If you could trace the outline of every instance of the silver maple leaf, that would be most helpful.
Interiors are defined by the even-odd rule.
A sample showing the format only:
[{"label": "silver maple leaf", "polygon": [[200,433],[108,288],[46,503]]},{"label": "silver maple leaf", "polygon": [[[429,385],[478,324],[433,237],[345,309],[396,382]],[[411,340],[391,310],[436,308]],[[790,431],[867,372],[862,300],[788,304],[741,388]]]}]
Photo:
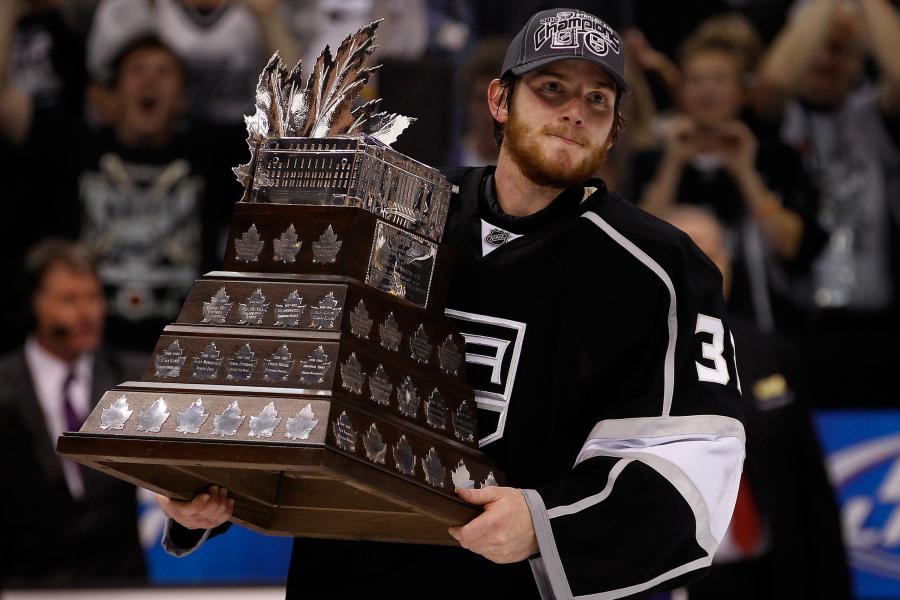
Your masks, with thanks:
[{"label": "silver maple leaf", "polygon": [[214,416],[214,429],[213,434],[225,436],[234,436],[246,417],[241,415],[241,410],[236,399],[222,414]]},{"label": "silver maple leaf", "polygon": [[167,406],[164,399],[160,397],[146,410],[140,412],[137,430],[151,432],[159,432],[163,424],[171,414],[167,410]]},{"label": "silver maple leaf", "polygon": [[457,468],[451,471],[451,478],[455,487],[459,489],[474,489],[475,483],[471,478],[471,476],[467,468],[462,459],[460,459],[458,463]]},{"label": "silver maple leaf", "polygon": [[189,433],[194,434],[198,433],[200,428],[209,416],[205,411],[202,403],[202,399],[198,398],[187,410],[177,415],[177,424],[176,431],[185,434]]},{"label": "silver maple leaf", "polygon": [[307,404],[304,408],[293,417],[288,418],[286,437],[295,440],[300,440],[307,439],[318,423],[318,419],[316,419],[312,411],[311,404]]},{"label": "silver maple leaf", "polygon": [[263,408],[257,416],[251,416],[250,423],[250,431],[249,435],[252,437],[272,437],[275,427],[283,420],[277,416],[277,412],[275,408],[274,402],[270,402]]},{"label": "silver maple leaf", "polygon": [[100,428],[104,430],[111,429],[120,430],[124,428],[124,423],[129,419],[133,412],[130,408],[125,395],[123,395],[108,407],[101,411],[101,421]]}]

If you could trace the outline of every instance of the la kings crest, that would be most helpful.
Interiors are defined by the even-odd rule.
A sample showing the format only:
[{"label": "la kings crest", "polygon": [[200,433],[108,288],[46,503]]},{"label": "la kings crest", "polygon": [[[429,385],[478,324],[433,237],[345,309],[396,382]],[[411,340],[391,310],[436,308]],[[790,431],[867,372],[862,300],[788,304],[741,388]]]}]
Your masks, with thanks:
[{"label": "la kings crest", "polygon": [[445,314],[458,327],[466,342],[465,354],[467,366],[466,370],[468,383],[473,387],[479,411],[479,429],[484,435],[478,441],[482,447],[503,437],[508,410],[524,339],[526,323],[450,309],[446,309]]}]

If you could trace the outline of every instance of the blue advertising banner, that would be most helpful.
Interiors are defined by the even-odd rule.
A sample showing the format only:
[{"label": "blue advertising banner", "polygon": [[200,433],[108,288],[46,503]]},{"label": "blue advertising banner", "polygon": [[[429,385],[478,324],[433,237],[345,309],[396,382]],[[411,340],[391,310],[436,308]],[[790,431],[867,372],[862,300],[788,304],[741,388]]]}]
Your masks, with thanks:
[{"label": "blue advertising banner", "polygon": [[889,599],[900,599],[900,411],[829,411],[818,413],[815,417],[828,466],[828,470],[840,504],[849,561],[852,567],[856,594],[860,600]]}]

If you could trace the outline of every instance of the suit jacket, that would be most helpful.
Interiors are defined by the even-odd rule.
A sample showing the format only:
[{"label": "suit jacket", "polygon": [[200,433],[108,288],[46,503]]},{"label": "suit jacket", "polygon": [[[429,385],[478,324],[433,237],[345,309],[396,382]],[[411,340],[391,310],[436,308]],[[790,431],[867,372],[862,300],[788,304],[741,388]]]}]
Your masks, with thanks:
[{"label": "suit jacket", "polygon": [[[138,535],[136,491],[134,486],[87,468],[82,469],[85,493],[81,499],[74,499],[69,492],[63,473],[61,461],[55,450],[56,442],[48,432],[23,351],[19,350],[0,358],[0,530],[3,542],[0,546],[0,584],[8,586],[66,586],[144,580],[146,569]],[[104,391],[127,379],[136,379],[144,365],[135,356],[102,350],[95,355],[91,399],[92,408],[97,404]]]}]

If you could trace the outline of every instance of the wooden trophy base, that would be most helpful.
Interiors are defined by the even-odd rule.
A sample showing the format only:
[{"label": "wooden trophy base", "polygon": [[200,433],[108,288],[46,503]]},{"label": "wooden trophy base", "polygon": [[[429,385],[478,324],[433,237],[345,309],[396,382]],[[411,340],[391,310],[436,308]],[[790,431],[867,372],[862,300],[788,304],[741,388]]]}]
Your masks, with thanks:
[{"label": "wooden trophy base", "polygon": [[[162,424],[152,416],[163,400],[159,392],[129,389],[126,385],[107,393],[79,432],[69,432],[58,438],[57,451],[67,458],[174,499],[189,500],[212,485],[225,487],[235,502],[233,521],[256,531],[275,535],[448,545],[456,544],[447,527],[466,523],[479,514],[481,510],[456,498],[453,465],[441,466],[441,478],[436,486],[424,477],[427,457],[436,452],[430,441],[412,431],[400,432],[389,419],[377,420],[386,442],[375,460],[366,458],[365,437],[357,432],[373,420],[364,410],[335,398],[273,398],[203,395],[202,402],[208,418],[191,430],[186,416],[199,395],[166,391],[162,411],[168,413]],[[493,478],[492,465],[480,461],[485,455],[453,443],[437,447],[446,464],[453,460],[466,463],[478,481]],[[291,438],[284,432],[293,432],[290,415],[300,416],[304,405],[315,417],[305,439]],[[221,435],[222,415],[233,400],[239,400],[244,416],[231,434]],[[260,434],[258,421],[271,400],[281,416],[274,428]],[[344,436],[346,431],[353,431],[356,447],[339,448],[335,431]],[[403,435],[409,456],[388,442]],[[128,413],[114,412],[122,406],[115,399],[127,397]],[[412,474],[400,472],[398,464],[406,457],[405,465],[412,464]]]}]

